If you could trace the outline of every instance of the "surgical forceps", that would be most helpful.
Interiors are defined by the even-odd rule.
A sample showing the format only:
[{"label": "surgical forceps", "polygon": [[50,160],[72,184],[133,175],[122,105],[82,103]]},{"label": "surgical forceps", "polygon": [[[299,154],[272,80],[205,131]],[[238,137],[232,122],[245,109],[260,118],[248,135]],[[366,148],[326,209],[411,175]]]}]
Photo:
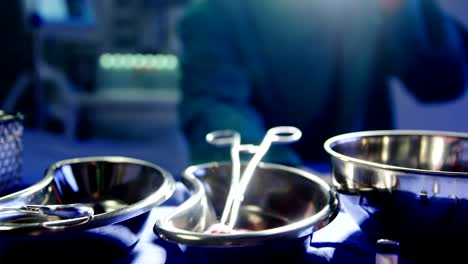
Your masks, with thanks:
[{"label": "surgical forceps", "polygon": [[[229,191],[220,221],[220,225],[226,226],[232,229],[238,216],[240,205],[244,198],[244,194],[256,168],[269,149],[272,143],[284,143],[293,142],[299,140],[302,134],[298,128],[290,126],[277,126],[269,129],[263,139],[259,146],[250,144],[242,145],[240,135],[237,131],[231,130],[219,130],[208,133],[205,138],[207,142],[217,146],[224,146],[229,145],[232,164],[231,178],[231,182]],[[243,173],[240,176],[241,166],[239,153],[245,151],[254,154],[248,163]]]}]

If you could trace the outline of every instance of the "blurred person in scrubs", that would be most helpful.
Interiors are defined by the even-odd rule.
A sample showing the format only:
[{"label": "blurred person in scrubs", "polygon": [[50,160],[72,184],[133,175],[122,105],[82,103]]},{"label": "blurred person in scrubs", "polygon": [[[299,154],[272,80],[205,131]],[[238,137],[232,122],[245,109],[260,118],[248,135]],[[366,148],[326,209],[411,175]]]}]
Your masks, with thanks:
[{"label": "blurred person in scrubs", "polygon": [[264,160],[295,166],[306,163],[325,162],[327,157],[322,145],[327,138],[342,133],[364,130],[393,129],[393,122],[390,95],[386,80],[392,75],[403,81],[413,95],[422,102],[437,102],[455,99],[463,93],[466,55],[463,46],[463,28],[441,10],[434,0],[197,0],[190,5],[180,24],[180,35],[183,46],[181,61],[183,98],[180,107],[181,126],[189,143],[193,163],[229,160],[229,151],[205,143],[205,135],[213,130],[232,129],[240,132],[243,143],[259,144],[268,128],[287,125],[298,127],[304,134],[297,143],[289,145],[274,145]]}]

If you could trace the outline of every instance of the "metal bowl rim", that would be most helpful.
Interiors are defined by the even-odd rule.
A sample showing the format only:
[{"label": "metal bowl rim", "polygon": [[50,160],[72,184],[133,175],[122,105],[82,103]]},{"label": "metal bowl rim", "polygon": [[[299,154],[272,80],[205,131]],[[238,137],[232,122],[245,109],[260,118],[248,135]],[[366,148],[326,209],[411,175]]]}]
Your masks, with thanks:
[{"label": "metal bowl rim", "polygon": [[420,169],[385,164],[376,162],[373,162],[345,155],[333,150],[333,146],[338,144],[343,141],[352,140],[367,137],[390,136],[442,136],[453,137],[463,139],[468,139],[468,133],[433,130],[371,130],[369,131],[363,131],[341,134],[330,138],[326,140],[323,146],[326,151],[333,157],[345,162],[351,162],[363,166],[408,173],[421,173],[440,176],[442,175],[451,176],[468,176],[468,172],[441,171]]}]

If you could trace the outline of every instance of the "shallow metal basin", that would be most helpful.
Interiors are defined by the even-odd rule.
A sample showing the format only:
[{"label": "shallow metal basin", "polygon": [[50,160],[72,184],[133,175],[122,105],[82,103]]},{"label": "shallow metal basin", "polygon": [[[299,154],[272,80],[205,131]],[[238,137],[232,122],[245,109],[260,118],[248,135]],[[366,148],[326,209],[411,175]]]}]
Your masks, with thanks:
[{"label": "shallow metal basin", "polygon": [[[158,166],[142,160],[124,157],[87,157],[56,162],[50,167],[42,180],[26,189],[0,198],[0,206],[43,205],[56,205],[81,204],[92,207],[95,215],[87,221],[82,221],[49,225],[34,218],[0,222],[0,251],[3,263],[11,259],[20,260],[36,254],[35,260],[43,260],[49,263],[63,263],[62,257],[72,257],[74,261],[80,260],[106,262],[104,258],[115,256],[121,251],[128,251],[138,242],[139,236],[150,210],[164,202],[172,195],[175,188],[175,183],[172,176],[166,171]],[[104,249],[110,250],[114,253],[102,253]]]},{"label": "shallow metal basin", "polygon": [[188,188],[192,190],[191,197],[171,214],[157,221],[154,227],[154,232],[162,238],[179,244],[202,247],[223,247],[252,246],[304,238],[309,236],[315,231],[327,225],[336,215],[338,211],[338,200],[334,191],[325,181],[309,172],[276,164],[261,163],[256,169],[245,195],[234,229],[244,231],[231,234],[211,234],[206,231],[220,220],[229,189],[231,174],[231,163],[209,163],[190,167],[184,171],[183,179]]}]

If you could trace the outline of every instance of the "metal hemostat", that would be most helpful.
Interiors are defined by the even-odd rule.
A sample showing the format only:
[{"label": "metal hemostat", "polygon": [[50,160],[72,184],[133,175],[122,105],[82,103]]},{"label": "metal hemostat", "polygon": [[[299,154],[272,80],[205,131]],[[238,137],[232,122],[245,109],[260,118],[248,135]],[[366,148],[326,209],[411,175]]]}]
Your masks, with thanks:
[{"label": "metal hemostat", "polygon": [[[285,143],[294,142],[300,139],[302,135],[301,131],[295,127],[287,126],[279,126],[268,130],[260,145],[241,145],[241,138],[238,132],[231,130],[221,130],[212,132],[206,135],[206,139],[209,143],[220,146],[226,145],[230,145],[230,150],[232,166],[232,175],[229,193],[226,202],[221,219],[218,225],[212,226],[222,232],[226,232],[234,227],[239,212],[240,206],[244,198],[244,194],[253,175],[256,168],[273,143]],[[254,154],[241,176],[240,158],[239,154],[242,150]]]}]

